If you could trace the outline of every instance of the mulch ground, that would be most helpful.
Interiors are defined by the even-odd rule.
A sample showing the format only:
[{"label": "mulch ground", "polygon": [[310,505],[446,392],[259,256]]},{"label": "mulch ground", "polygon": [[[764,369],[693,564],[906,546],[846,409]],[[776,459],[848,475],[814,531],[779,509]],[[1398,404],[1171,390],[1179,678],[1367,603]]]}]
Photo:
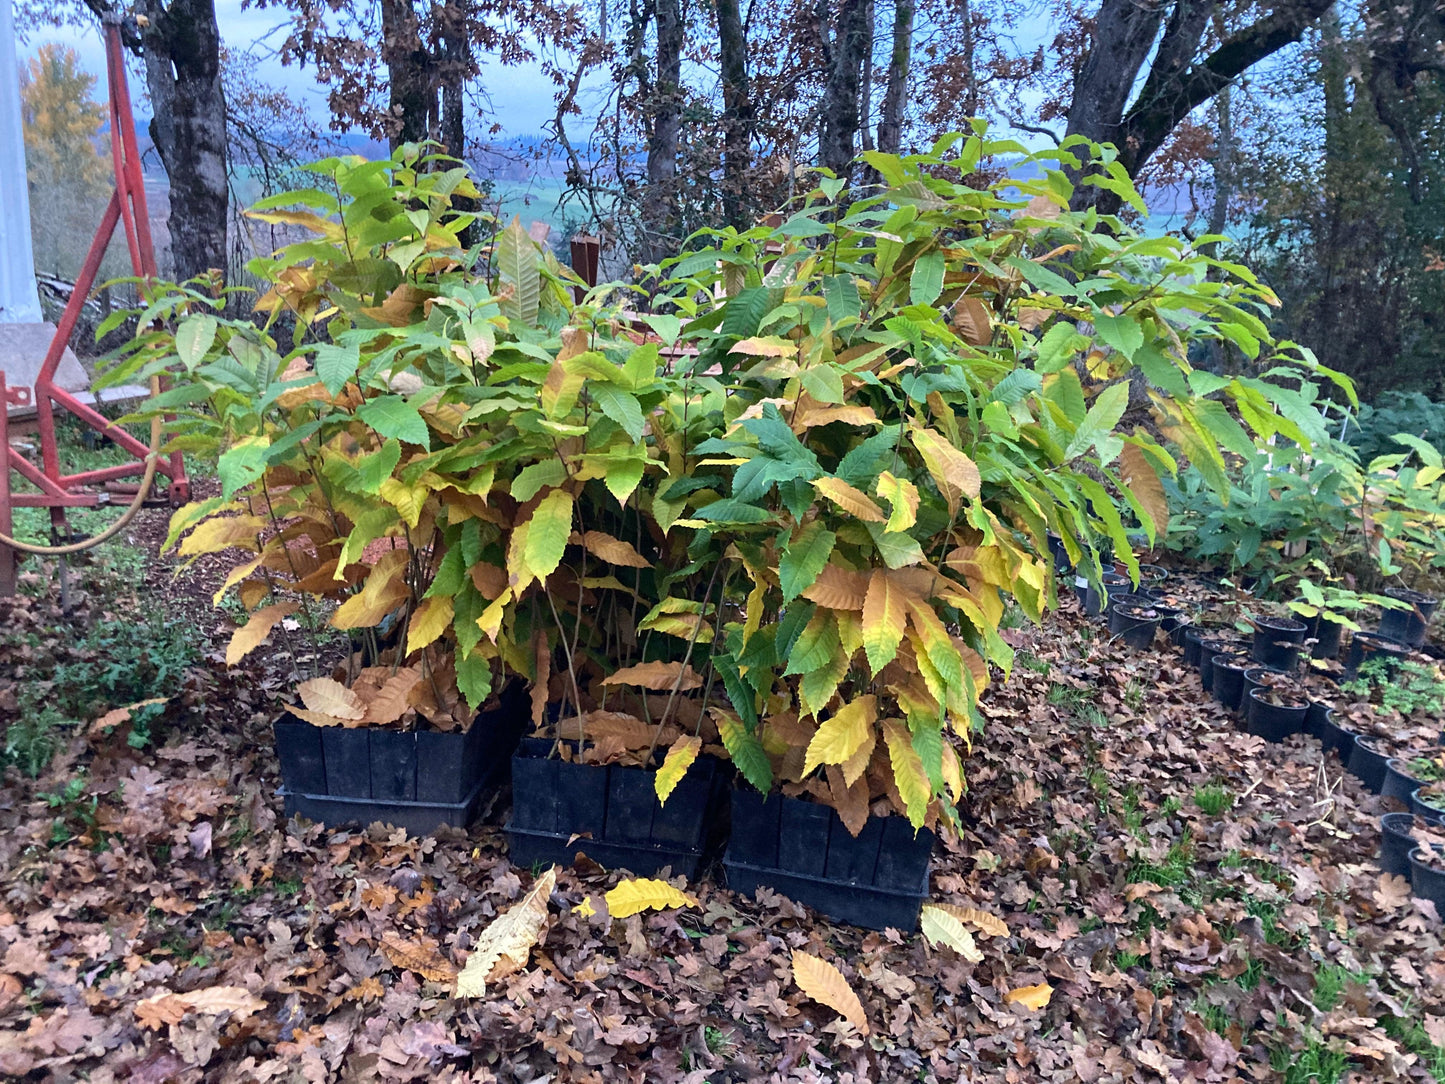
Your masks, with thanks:
[{"label": "mulch ground", "polygon": [[[1237,732],[1172,651],[1130,653],[1107,642],[1069,607],[1042,628],[1010,631],[1021,657],[1011,680],[989,693],[986,731],[968,759],[967,830],[935,850],[932,898],[985,910],[1007,922],[1008,937],[980,937],[977,964],[915,936],[842,927],[770,891],[748,899],[724,889],[719,867],[688,887],[698,906],[614,921],[572,909],[623,878],[589,863],[559,871],[547,929],[528,967],[465,1001],[428,974],[463,963],[480,929],[527,892],[535,871],[511,866],[498,821],[418,839],[383,827],[332,831],[283,817],[268,725],[295,665],[284,646],[227,672],[213,653],[191,672],[150,748],[130,748],[123,725],[78,731],[38,780],[7,770],[0,805],[0,1074],[16,1079],[114,1081],[687,1081],[1154,1081],[1307,1080],[1311,1065],[1336,1066],[1320,1079],[1427,1081],[1445,1043],[1445,949],[1439,915],[1376,865],[1380,804],[1304,736],[1276,746]],[[1,603],[0,712],[43,650],[63,650],[67,623],[127,617],[120,607],[60,615],[50,594],[33,587],[34,596]],[[862,1000],[871,1028],[866,1037],[796,988],[789,964],[794,948],[836,963]],[[177,619],[207,634],[226,624],[210,607],[214,569],[186,582],[157,563],[153,592]],[[1012,989],[1050,985],[1049,1003],[1037,1012],[1007,998]],[[1227,811],[1205,814],[1196,798],[1204,787],[1226,791]],[[159,511],[139,527],[133,544],[154,546]]]}]

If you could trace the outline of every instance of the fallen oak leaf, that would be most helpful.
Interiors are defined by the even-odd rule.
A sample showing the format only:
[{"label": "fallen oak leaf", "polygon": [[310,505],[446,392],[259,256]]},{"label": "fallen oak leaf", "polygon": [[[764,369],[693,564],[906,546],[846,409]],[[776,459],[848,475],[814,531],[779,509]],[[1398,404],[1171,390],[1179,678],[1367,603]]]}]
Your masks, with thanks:
[{"label": "fallen oak leaf", "polygon": [[1020,1004],[1033,1011],[1040,1011],[1049,1004],[1054,988],[1046,982],[1035,985],[1012,989],[1005,995],[1005,1003],[1010,1004]]},{"label": "fallen oak leaf", "polygon": [[169,697],[155,697],[113,709],[107,712],[92,722],[88,730],[88,735],[92,737],[101,736],[109,729],[130,721],[133,711],[139,708],[168,703]]},{"label": "fallen oak leaf", "polygon": [[455,992],[457,997],[484,997],[487,981],[500,979],[527,966],[533,946],[539,942],[548,914],[548,900],[556,884],[556,866],[539,877],[527,895],[492,922],[482,933],[461,972],[457,975]]},{"label": "fallen oak leaf", "polygon": [[381,947],[384,954],[392,965],[401,969],[411,971],[430,981],[450,985],[456,981],[458,969],[433,946],[419,941],[408,941],[393,931],[387,931],[383,934]]},{"label": "fallen oak leaf", "polygon": [[213,1015],[227,1013],[239,1021],[266,1009],[266,1002],[241,986],[218,986],[179,994],[166,991],[143,1000],[135,1005],[134,1011],[137,1021],[142,1027],[158,1031],[161,1026],[179,1023],[190,1012]]},{"label": "fallen oak leaf", "polygon": [[798,988],[808,997],[834,1010],[865,1036],[871,1032],[861,1001],[838,969],[830,963],[801,950],[794,950],[792,954],[793,979]]},{"label": "fallen oak leaf", "polygon": [[699,905],[698,899],[660,880],[640,878],[623,881],[604,895],[609,913],[613,918],[623,918],[649,910],[661,910]]},{"label": "fallen oak leaf", "polygon": [[925,938],[932,944],[945,944],[969,962],[980,962],[985,958],[977,948],[972,936],[955,915],[937,905],[925,904],[920,911],[920,928]]}]

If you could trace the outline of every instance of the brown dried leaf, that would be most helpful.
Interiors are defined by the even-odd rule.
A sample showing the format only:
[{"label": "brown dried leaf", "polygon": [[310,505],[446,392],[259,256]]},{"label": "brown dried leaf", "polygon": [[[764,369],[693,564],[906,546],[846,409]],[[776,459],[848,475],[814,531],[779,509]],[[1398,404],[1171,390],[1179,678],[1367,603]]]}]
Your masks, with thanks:
[{"label": "brown dried leaf", "polygon": [[297,692],[308,711],[337,719],[359,721],[366,717],[366,706],[355,692],[331,678],[317,677],[298,685]]},{"label": "brown dried leaf", "polygon": [[381,947],[384,954],[392,965],[398,968],[411,971],[430,981],[450,985],[457,980],[457,968],[440,953],[434,944],[422,941],[408,941],[393,931],[387,931],[383,934]]},{"label": "brown dried leaf", "polygon": [[603,680],[602,685],[621,685],[634,686],[659,691],[670,691],[675,687],[682,692],[691,691],[701,687],[703,678],[690,667],[680,662],[667,663],[655,661],[636,665],[617,671]]},{"label": "brown dried leaf", "polygon": [[230,667],[238,665],[243,658],[263,642],[280,620],[297,609],[299,604],[294,601],[283,601],[262,608],[253,613],[247,622],[233,633],[226,650],[226,665]]},{"label": "brown dried leaf", "polygon": [[938,907],[948,912],[965,925],[973,927],[986,936],[995,937],[1007,937],[1010,933],[1008,925],[1001,919],[994,915],[978,909],[947,903],[933,903],[929,905]]}]

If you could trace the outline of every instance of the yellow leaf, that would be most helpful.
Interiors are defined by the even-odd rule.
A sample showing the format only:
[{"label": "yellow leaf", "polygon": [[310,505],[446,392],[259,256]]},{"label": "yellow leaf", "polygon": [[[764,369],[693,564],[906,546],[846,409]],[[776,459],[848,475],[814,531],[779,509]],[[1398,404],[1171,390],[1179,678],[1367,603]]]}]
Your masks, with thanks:
[{"label": "yellow leaf", "polygon": [[1170,513],[1168,500],[1159,477],[1144,451],[1135,445],[1126,443],[1120,455],[1121,477],[1123,482],[1153,520],[1155,535],[1162,535],[1167,528]]},{"label": "yellow leaf", "polygon": [[933,903],[927,905],[946,911],[966,926],[972,926],[979,930],[981,934],[991,937],[1009,937],[1009,928],[1003,920],[992,914],[978,909],[947,903]]},{"label": "yellow leaf", "polygon": [[367,704],[366,721],[370,723],[385,724],[397,721],[412,707],[411,693],[423,679],[420,670],[413,666],[399,669],[395,674],[390,675]]},{"label": "yellow leaf", "polygon": [[456,981],[456,997],[479,997],[485,994],[486,984],[526,967],[533,947],[537,944],[548,915],[548,901],[556,883],[556,867],[553,866],[539,877],[526,896],[497,918],[482,932]]},{"label": "yellow leaf", "polygon": [[331,678],[317,677],[298,685],[297,692],[307,710],[338,719],[359,721],[365,717],[365,706],[358,695],[350,689]]},{"label": "yellow leaf", "polygon": [[408,550],[398,548],[384,552],[367,574],[361,590],[341,604],[333,615],[331,622],[334,627],[342,629],[367,628],[375,626],[402,604],[410,593],[403,575],[408,561]]},{"label": "yellow leaf", "polygon": [[226,666],[235,666],[251,651],[263,642],[277,623],[284,617],[298,608],[298,603],[290,600],[265,607],[253,613],[247,623],[233,633],[226,650]]},{"label": "yellow leaf", "polygon": [[590,530],[580,536],[580,542],[587,550],[607,563],[624,567],[641,568],[651,568],[651,563],[641,556],[632,545],[603,532]]},{"label": "yellow leaf", "polygon": [[864,742],[841,766],[841,770],[844,781],[847,786],[852,787],[862,776],[871,761],[873,751],[876,745],[876,728],[869,726]]},{"label": "yellow leaf", "polygon": [[430,492],[426,486],[422,485],[409,486],[397,479],[389,477],[382,482],[379,489],[380,496],[394,507],[410,528],[417,527],[423,507]]},{"label": "yellow leaf", "polygon": [[884,522],[886,518],[880,508],[867,495],[840,479],[832,476],[814,480],[813,484],[816,490],[846,512],[861,520],[872,522]]},{"label": "yellow leaf", "polygon": [[837,1012],[863,1035],[869,1035],[870,1029],[861,1001],[835,966],[801,950],[794,950],[792,956],[793,981],[805,995]]},{"label": "yellow leaf", "polygon": [[921,758],[913,745],[908,727],[896,720],[890,720],[882,724],[896,787],[905,804],[908,819],[915,829],[923,827],[932,795],[931,785],[922,765]]},{"label": "yellow leaf", "polygon": [[699,901],[694,897],[660,880],[637,878],[621,882],[605,894],[609,914],[615,918],[623,918],[649,910],[661,910],[689,906],[697,906]]},{"label": "yellow leaf", "polygon": [[226,591],[253,573],[261,563],[262,558],[258,556],[252,560],[236,566],[231,569],[222,585],[215,593],[213,597],[213,605],[219,606]]},{"label": "yellow leaf", "polygon": [[572,913],[588,918],[594,916],[597,912],[591,901],[591,897],[586,897],[572,908]]},{"label": "yellow leaf", "polygon": [[899,532],[909,530],[916,522],[916,515],[920,498],[916,486],[910,481],[898,478],[886,470],[879,477],[877,485],[878,495],[889,502],[891,509],[891,514],[884,529],[887,532]]},{"label": "yellow leaf", "polygon": [[821,764],[844,764],[850,760],[872,735],[872,728],[877,716],[875,696],[865,695],[847,704],[822,724],[814,734],[807,748],[803,776],[808,775]]},{"label": "yellow leaf", "polygon": [[1048,1005],[1052,995],[1053,989],[1049,984],[1044,983],[1036,985],[1018,988],[1009,991],[1004,999],[1007,1004],[1020,1004],[1033,1011],[1039,1011]]},{"label": "yellow leaf", "polygon": [[654,786],[660,804],[664,804],[694,761],[701,749],[701,738],[693,735],[684,735],[679,737],[669,750],[662,764],[655,774]]},{"label": "yellow leaf", "polygon": [[791,357],[796,355],[798,347],[796,343],[776,336],[764,336],[745,339],[738,342],[730,349],[730,353],[764,357]]},{"label": "yellow leaf", "polygon": [[967,456],[934,431],[926,429],[912,429],[909,436],[954,515],[959,511],[962,496],[977,499],[981,492],[981,478],[977,465]]},{"label": "yellow leaf", "polygon": [[488,637],[492,643],[496,643],[507,607],[512,598],[512,588],[506,587],[496,599],[487,606],[476,622],[478,626]]},{"label": "yellow leaf", "polygon": [[267,524],[260,516],[249,515],[213,516],[201,522],[181,543],[178,550],[179,556],[197,556],[216,552],[235,547],[255,551],[257,547],[257,535]]},{"label": "yellow leaf", "polygon": [[453,601],[450,596],[438,595],[423,600],[411,617],[408,627],[406,655],[409,656],[434,642],[451,625],[454,614]]},{"label": "yellow leaf", "polygon": [[691,667],[679,662],[669,662],[654,661],[636,665],[617,671],[603,680],[602,685],[623,685],[639,687],[657,691],[671,691],[675,686],[680,693],[701,688],[702,678]]},{"label": "yellow leaf", "polygon": [[862,610],[862,632],[865,651],[871,671],[876,674],[895,658],[905,632],[907,596],[902,588],[894,582],[887,569],[877,568],[872,572]]},{"label": "yellow leaf", "polygon": [[955,915],[935,905],[924,904],[920,913],[920,928],[930,943],[947,945],[968,961],[977,963],[983,960],[983,954],[977,949],[972,936]]}]

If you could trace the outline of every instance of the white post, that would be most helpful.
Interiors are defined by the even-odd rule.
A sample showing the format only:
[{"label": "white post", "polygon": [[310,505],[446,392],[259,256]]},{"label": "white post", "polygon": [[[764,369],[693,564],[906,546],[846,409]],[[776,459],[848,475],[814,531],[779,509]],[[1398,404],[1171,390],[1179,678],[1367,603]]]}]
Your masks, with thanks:
[{"label": "white post", "polygon": [[0,324],[19,323],[39,323],[42,319],[35,279],[31,237],[27,179],[24,149],[19,77],[11,1],[0,0]]}]

